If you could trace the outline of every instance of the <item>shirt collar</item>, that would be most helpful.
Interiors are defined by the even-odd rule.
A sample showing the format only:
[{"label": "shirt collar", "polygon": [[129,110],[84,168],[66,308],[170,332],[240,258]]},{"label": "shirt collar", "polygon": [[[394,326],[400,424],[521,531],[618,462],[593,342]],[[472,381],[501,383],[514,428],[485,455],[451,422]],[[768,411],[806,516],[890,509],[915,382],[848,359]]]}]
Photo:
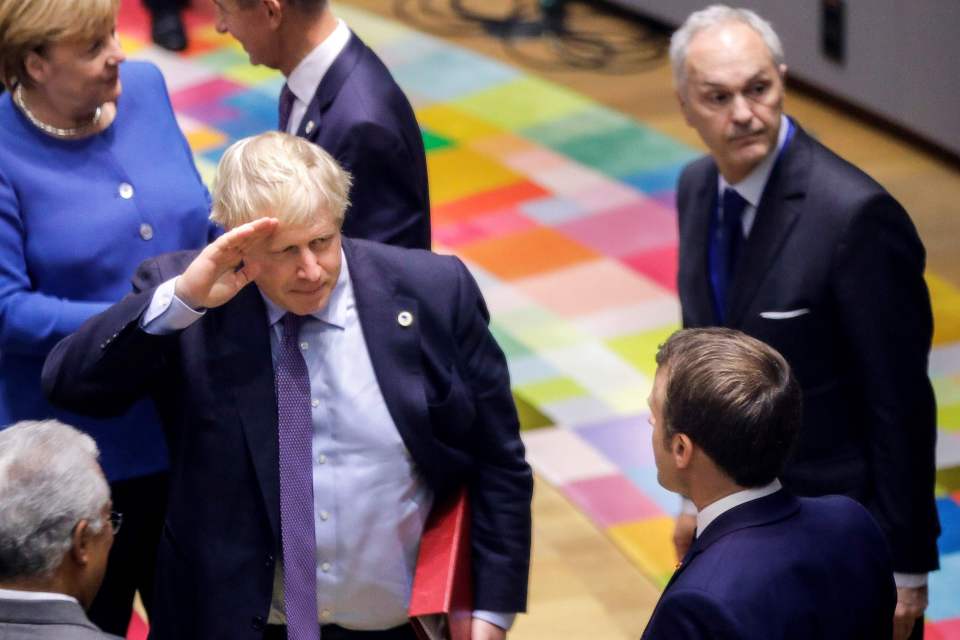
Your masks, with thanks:
[{"label": "shirt collar", "polygon": [[743,504],[773,494],[783,487],[778,479],[774,479],[771,483],[759,488],[751,488],[736,492],[714,502],[700,510],[697,514],[697,536],[700,536],[715,519],[727,511]]},{"label": "shirt collar", "polygon": [[[324,307],[310,315],[312,317],[325,323],[341,329],[346,328],[348,312],[356,305],[346,256],[341,246],[341,265],[339,277]],[[260,294],[266,304],[269,326],[273,327],[288,311],[274,303],[261,290]]]},{"label": "shirt collar", "polygon": [[287,79],[287,84],[296,99],[305,104],[309,104],[321,81],[338,56],[346,46],[351,36],[351,32],[342,19],[337,19],[337,25],[333,32],[300,61]]},{"label": "shirt collar", "polygon": [[790,126],[789,120],[785,114],[781,114],[780,125],[776,149],[760,162],[751,173],[738,183],[731,185],[719,174],[718,179],[718,192],[722,194],[725,188],[731,187],[749,203],[752,207],[757,208],[769,177],[777,158],[785,145]]},{"label": "shirt collar", "polygon": [[77,599],[67,594],[52,592],[29,591],[0,588],[0,599],[5,600],[38,601],[49,601],[53,600],[73,602],[79,604]]}]

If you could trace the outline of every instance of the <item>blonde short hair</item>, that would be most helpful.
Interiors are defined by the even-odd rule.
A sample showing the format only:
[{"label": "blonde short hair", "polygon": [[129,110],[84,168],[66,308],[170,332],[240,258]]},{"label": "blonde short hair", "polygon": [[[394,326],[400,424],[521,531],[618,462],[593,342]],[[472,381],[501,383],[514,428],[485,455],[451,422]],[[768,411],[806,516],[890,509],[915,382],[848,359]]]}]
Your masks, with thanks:
[{"label": "blonde short hair", "polygon": [[0,80],[10,90],[19,82],[30,88],[32,83],[25,67],[27,55],[32,52],[42,52],[44,48],[62,41],[91,39],[114,27],[120,0],[0,0]]},{"label": "blonde short hair", "polygon": [[326,151],[311,142],[282,132],[273,131],[243,139],[230,146],[224,154],[219,164],[213,190],[213,207],[211,219],[228,229],[267,215],[289,224],[309,224],[315,222],[319,210],[331,216],[338,227],[342,226],[346,209],[349,205],[349,192],[353,178]]}]

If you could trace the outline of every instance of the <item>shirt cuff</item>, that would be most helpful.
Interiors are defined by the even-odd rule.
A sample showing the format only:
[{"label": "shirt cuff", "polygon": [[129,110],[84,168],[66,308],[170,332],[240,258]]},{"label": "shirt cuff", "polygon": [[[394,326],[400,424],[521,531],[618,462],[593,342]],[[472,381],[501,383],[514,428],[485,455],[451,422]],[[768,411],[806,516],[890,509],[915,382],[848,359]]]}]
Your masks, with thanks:
[{"label": "shirt cuff", "polygon": [[472,617],[488,622],[497,626],[506,631],[509,631],[515,620],[517,613],[508,613],[492,612],[480,610],[474,610]]},{"label": "shirt cuff", "polygon": [[928,581],[928,573],[903,573],[895,572],[893,574],[895,583],[898,588],[918,588],[926,586]]},{"label": "shirt cuff", "polygon": [[205,314],[205,310],[201,311],[194,310],[175,295],[175,285],[179,276],[164,282],[158,286],[153,295],[150,304],[142,315],[140,325],[143,330],[154,335],[165,335],[186,328],[195,322]]},{"label": "shirt cuff", "polygon": [[698,511],[697,507],[695,505],[689,498],[683,497],[681,502],[680,515],[697,515]]}]

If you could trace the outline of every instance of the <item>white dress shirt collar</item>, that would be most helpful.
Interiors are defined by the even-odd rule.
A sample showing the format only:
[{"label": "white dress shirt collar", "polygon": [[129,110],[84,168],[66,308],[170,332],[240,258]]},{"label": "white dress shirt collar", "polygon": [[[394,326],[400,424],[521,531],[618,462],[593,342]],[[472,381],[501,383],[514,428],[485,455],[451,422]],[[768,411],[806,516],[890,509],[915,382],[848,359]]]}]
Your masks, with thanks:
[{"label": "white dress shirt collar", "polygon": [[714,520],[727,511],[743,504],[773,494],[783,487],[778,479],[774,479],[771,483],[759,488],[751,488],[736,492],[714,502],[700,510],[697,514],[697,534],[698,538]]},{"label": "white dress shirt collar", "polygon": [[[352,285],[349,275],[349,269],[344,252],[341,246],[341,267],[338,279],[324,307],[310,315],[315,318],[330,325],[343,329],[346,325],[348,310],[355,304]],[[273,326],[288,312],[273,302],[261,291],[261,295],[267,308],[269,326]]]},{"label": "white dress shirt collar", "polygon": [[726,187],[730,186],[749,203],[755,209],[759,203],[773,167],[779,155],[785,144],[790,127],[790,122],[786,115],[782,114],[776,149],[760,162],[753,171],[741,181],[732,185],[728,183],[722,175],[718,175],[718,192],[722,194]]},{"label": "white dress shirt collar", "polygon": [[298,63],[287,79],[287,85],[295,98],[291,113],[287,131],[296,133],[307,107],[313,98],[320,83],[336,59],[347,45],[351,36],[351,32],[343,20],[338,19],[336,28],[329,36]]},{"label": "white dress shirt collar", "polygon": [[30,591],[7,589],[0,588],[0,600],[40,601],[65,601],[79,604],[77,599],[66,594],[60,593],[50,592]]}]

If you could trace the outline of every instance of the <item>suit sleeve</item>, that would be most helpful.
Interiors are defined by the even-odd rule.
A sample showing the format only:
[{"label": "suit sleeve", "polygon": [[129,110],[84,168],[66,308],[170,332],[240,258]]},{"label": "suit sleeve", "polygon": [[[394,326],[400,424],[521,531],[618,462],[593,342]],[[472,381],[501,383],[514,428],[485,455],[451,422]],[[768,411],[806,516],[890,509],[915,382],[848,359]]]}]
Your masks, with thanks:
[{"label": "suit sleeve", "polygon": [[459,300],[456,325],[460,366],[473,396],[476,412],[471,447],[476,463],[471,485],[473,568],[476,588],[474,609],[504,612],[525,611],[531,540],[531,504],[533,484],[532,472],[524,457],[524,447],[519,435],[519,422],[511,391],[505,356],[487,327],[488,313],[478,287],[464,265],[457,260],[459,271]]},{"label": "suit sleeve", "polygon": [[25,250],[26,232],[21,218],[17,195],[12,185],[0,173],[0,349],[2,353],[42,356],[60,339],[78,328],[84,321],[108,307],[110,302],[79,301],[45,294],[35,290],[31,281],[30,270]]},{"label": "suit sleeve", "polygon": [[150,393],[153,382],[159,378],[168,360],[168,351],[176,339],[176,334],[159,336],[149,334],[140,328],[140,317],[151,301],[156,285],[162,282],[155,264],[146,263],[140,267],[134,281],[134,292],[82,325],[79,330],[57,343],[45,361],[41,378],[44,391],[52,404],[77,413],[97,417],[111,417],[121,415],[133,404]]},{"label": "suit sleeve", "polygon": [[643,635],[641,640],[737,640],[745,635],[738,630],[736,622],[720,604],[706,593],[688,589],[666,591],[657,606]]},{"label": "suit sleeve", "polygon": [[338,160],[353,174],[353,187],[350,194],[351,205],[344,223],[344,233],[349,237],[366,239],[402,247],[430,249],[429,234],[429,203],[425,200],[427,188],[415,167],[425,160],[413,156],[396,132],[377,123],[365,121],[353,125],[345,135],[346,145],[338,154]]},{"label": "suit sleeve", "polygon": [[867,504],[891,544],[894,572],[919,573],[935,569],[938,563],[936,541],[939,529],[934,498],[936,419],[935,401],[927,370],[933,323],[929,294],[923,278],[925,251],[907,214],[892,197],[883,192],[867,200],[853,218],[838,247],[833,274],[837,307],[859,398],[869,433],[869,455],[874,491]]}]

